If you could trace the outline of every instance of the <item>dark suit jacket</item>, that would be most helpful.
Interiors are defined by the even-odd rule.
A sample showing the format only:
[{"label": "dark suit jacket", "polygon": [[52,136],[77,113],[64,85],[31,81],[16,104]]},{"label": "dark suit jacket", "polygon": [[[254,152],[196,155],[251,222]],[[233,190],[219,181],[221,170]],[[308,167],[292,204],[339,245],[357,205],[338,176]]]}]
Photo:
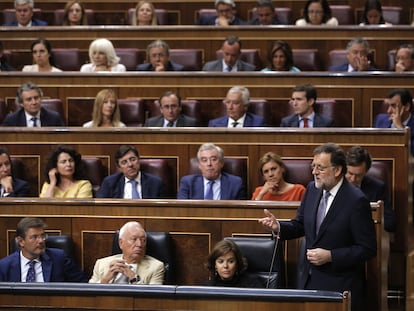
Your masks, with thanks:
[{"label": "dark suit jacket", "polygon": [[[216,25],[216,22],[217,16],[202,16],[199,18],[198,25]],[[233,21],[229,24],[232,25],[244,25],[248,24],[247,22],[237,17],[234,17]]]},{"label": "dark suit jacket", "polygon": [[[222,58],[218,60],[210,61],[206,63],[203,67],[202,71],[217,71],[221,72],[223,71],[223,67]],[[243,61],[239,59],[237,65],[237,71],[255,71],[256,67],[253,65],[249,63]]]},{"label": "dark suit jacket", "polygon": [[[246,190],[241,178],[237,176],[223,172],[221,174],[221,200],[246,200],[247,198]],[[204,199],[204,189],[203,176],[199,174],[194,175],[189,175],[182,177],[180,184],[179,191],[177,195],[177,199]]]},{"label": "dark suit jacket", "polygon": [[375,202],[379,200],[384,201],[384,227],[386,231],[391,232],[395,231],[395,217],[394,212],[391,206],[390,201],[389,193],[386,185],[383,181],[371,177],[366,175],[363,179],[360,188],[366,196],[370,202]]},{"label": "dark suit jacket", "polygon": [[7,60],[3,57],[1,58],[0,59],[0,71],[16,71],[16,69],[11,66],[7,63]]},{"label": "dark suit jacket", "polygon": [[[58,113],[50,110],[48,110],[42,107],[40,111],[40,119],[42,127],[49,126],[66,126]],[[16,112],[7,115],[4,120],[2,126],[27,126],[25,113],[23,108],[22,108]]]},{"label": "dark suit jacket", "polygon": [[[62,249],[50,248],[46,248],[45,252],[39,257],[42,264],[43,277],[45,282],[88,282],[88,278],[84,274],[75,264],[72,259],[65,254]],[[20,254],[20,250],[19,250],[0,260],[0,282],[22,282],[21,277]]]},{"label": "dark suit jacket", "polygon": [[[32,22],[32,26],[46,26],[49,24],[46,22],[38,19],[34,19],[33,17]],[[18,26],[18,22],[17,21],[13,21],[13,22],[5,24],[3,25],[6,26]]]},{"label": "dark suit jacket", "polygon": [[[274,17],[273,17],[271,25],[282,25],[282,24],[278,19],[276,16]],[[248,23],[251,25],[260,25],[259,20],[260,19],[256,18]]]},{"label": "dark suit jacket", "polygon": [[[169,61],[167,65],[167,67],[165,71],[182,71],[184,70],[184,66],[173,62],[171,61]],[[138,71],[154,71],[154,68],[151,63],[145,63],[137,66],[136,69]]]},{"label": "dark suit jacket", "polygon": [[[338,65],[334,65],[329,67],[329,71],[348,71],[348,63],[344,64]],[[374,71],[378,69],[372,65],[370,65],[367,71]]]},{"label": "dark suit jacket", "polygon": [[[105,177],[97,195],[98,198],[123,198],[124,192],[125,178],[123,173],[119,172],[106,177]],[[164,186],[161,180],[157,176],[147,173],[141,171],[142,199],[157,199],[166,197],[164,190]]]},{"label": "dark suit jacket", "polygon": [[[177,120],[177,127],[197,127],[198,125],[197,120],[193,118],[187,116],[183,114],[180,114]],[[149,127],[162,127],[164,124],[164,117],[161,115],[147,119],[145,122],[144,126]]]},{"label": "dark suit jacket", "polygon": [[30,192],[29,185],[26,181],[20,179],[14,178],[13,179],[13,187],[14,191],[8,196],[13,197],[28,197],[30,196]]},{"label": "dark suit jacket", "polygon": [[[315,113],[314,122],[313,126],[316,127],[333,127],[334,125],[334,120],[331,119],[322,115]],[[280,127],[299,127],[299,118],[297,114],[293,114],[286,117],[282,118]]]},{"label": "dark suit jacket", "polygon": [[[243,127],[260,127],[267,126],[263,117],[247,112],[246,115],[244,122]],[[209,127],[227,127],[229,118],[228,116],[224,116],[224,117],[217,118],[209,121],[208,126]]]},{"label": "dark suit jacket", "polygon": [[314,182],[309,183],[300,207],[297,212],[296,218],[286,222],[281,222],[281,239],[288,239],[297,238],[305,235],[306,249],[323,248],[331,251],[332,262],[319,266],[312,265],[306,258],[302,258],[302,269],[298,281],[298,288],[336,291],[341,292],[348,290],[352,290],[352,311],[360,310],[364,304],[366,291],[365,282],[365,261],[376,255],[376,235],[369,202],[361,190],[349,183],[344,178],[343,182],[330,207],[320,227],[318,235],[316,232],[316,217],[319,204],[322,194],[322,189],[317,189]]},{"label": "dark suit jacket", "polygon": [[[385,113],[377,115],[374,121],[374,127],[377,128],[391,128],[392,124],[392,120],[389,120],[389,115]],[[414,119],[412,115],[409,121],[408,120],[407,126],[410,127],[411,143],[411,153],[414,157]]]}]

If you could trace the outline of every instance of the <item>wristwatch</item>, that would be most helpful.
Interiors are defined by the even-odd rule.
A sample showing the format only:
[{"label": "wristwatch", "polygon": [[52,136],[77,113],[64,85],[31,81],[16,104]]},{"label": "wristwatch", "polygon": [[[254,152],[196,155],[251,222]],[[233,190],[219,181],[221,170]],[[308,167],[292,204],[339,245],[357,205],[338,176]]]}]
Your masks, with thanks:
[{"label": "wristwatch", "polygon": [[140,278],[137,274],[131,279],[129,279],[129,284],[134,284],[138,282],[139,282]]}]

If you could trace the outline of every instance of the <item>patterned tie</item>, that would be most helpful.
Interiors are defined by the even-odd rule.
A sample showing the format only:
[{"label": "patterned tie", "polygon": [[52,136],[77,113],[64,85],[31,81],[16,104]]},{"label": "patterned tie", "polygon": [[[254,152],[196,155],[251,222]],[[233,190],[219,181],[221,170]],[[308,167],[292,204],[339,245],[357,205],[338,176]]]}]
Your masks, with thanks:
[{"label": "patterned tie", "polygon": [[33,117],[30,119],[32,122],[33,127],[37,127],[37,118],[35,117]]},{"label": "patterned tie", "polygon": [[36,262],[33,260],[28,263],[29,264],[29,268],[26,277],[26,282],[36,282],[35,268],[34,267]]},{"label": "patterned tie", "polygon": [[141,198],[137,190],[137,181],[135,180],[129,180],[129,181],[131,184],[131,198],[134,199],[139,199]]},{"label": "patterned tie", "polygon": [[308,118],[302,118],[303,122],[303,126],[304,128],[308,128],[309,127],[308,122]]},{"label": "patterned tie", "polygon": [[326,214],[327,205],[330,194],[331,196],[330,192],[326,191],[323,197],[320,202],[317,213],[316,226],[316,233],[318,234],[320,226],[324,219]]},{"label": "patterned tie", "polygon": [[234,127],[238,127],[236,126],[240,123],[236,121],[232,123],[233,128]]},{"label": "patterned tie", "polygon": [[167,124],[167,127],[173,127],[174,126],[174,122],[173,121],[169,121]]},{"label": "patterned tie", "polygon": [[213,200],[214,198],[213,190],[213,186],[215,182],[216,181],[209,181],[207,185],[208,187],[207,191],[205,195],[205,200]]}]

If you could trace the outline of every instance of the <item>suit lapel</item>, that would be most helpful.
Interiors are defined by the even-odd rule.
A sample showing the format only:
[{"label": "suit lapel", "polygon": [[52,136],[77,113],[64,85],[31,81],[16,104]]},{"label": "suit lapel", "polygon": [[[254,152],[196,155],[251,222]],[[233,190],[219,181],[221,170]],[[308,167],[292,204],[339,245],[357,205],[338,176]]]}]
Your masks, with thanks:
[{"label": "suit lapel", "polygon": [[194,194],[193,198],[196,199],[204,199],[204,189],[203,178],[201,175],[197,175],[193,182],[194,182],[193,188],[194,190]]},{"label": "suit lapel", "polygon": [[50,257],[45,253],[43,253],[40,258],[42,266],[42,270],[43,274],[44,282],[50,282],[51,280],[52,262],[50,259]]}]

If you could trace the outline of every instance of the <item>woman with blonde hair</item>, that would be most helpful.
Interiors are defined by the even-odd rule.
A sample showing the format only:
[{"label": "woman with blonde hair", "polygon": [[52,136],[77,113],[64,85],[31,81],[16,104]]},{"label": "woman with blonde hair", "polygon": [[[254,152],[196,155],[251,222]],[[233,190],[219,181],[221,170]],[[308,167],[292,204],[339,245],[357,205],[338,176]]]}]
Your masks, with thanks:
[{"label": "woman with blonde hair", "polygon": [[127,127],[124,123],[120,121],[120,111],[119,106],[117,102],[117,97],[114,91],[110,89],[104,89],[99,91],[95,99],[92,116],[92,120],[83,124],[83,127],[89,128],[94,127]]},{"label": "woman with blonde hair", "polygon": [[82,3],[78,0],[71,0],[66,3],[66,4],[64,8],[64,13],[62,26],[69,26],[88,25],[87,17],[84,4]]},{"label": "woman with blonde hair", "polygon": [[101,38],[93,41],[90,45],[89,49],[89,53],[90,63],[82,66],[80,70],[82,72],[100,72],[104,71],[119,72],[125,72],[126,68],[123,64],[119,64],[120,58],[116,54],[116,52],[112,42],[105,38]]},{"label": "woman with blonde hair", "polygon": [[145,26],[158,25],[157,18],[154,5],[150,2],[145,0],[142,0],[136,5],[134,13],[132,20],[132,25],[137,26]]}]

